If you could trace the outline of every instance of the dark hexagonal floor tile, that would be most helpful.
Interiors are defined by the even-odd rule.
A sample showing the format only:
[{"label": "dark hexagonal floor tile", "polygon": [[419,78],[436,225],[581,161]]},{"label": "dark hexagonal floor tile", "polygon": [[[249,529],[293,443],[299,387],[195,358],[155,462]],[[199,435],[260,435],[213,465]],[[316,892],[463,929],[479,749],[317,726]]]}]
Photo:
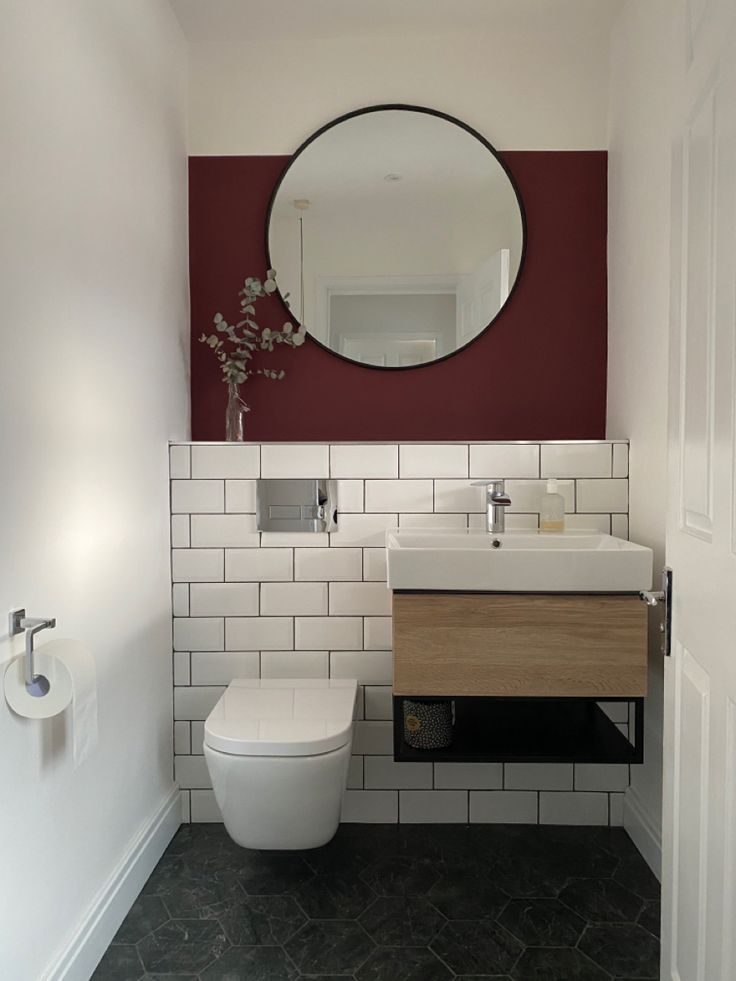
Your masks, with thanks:
[{"label": "dark hexagonal floor tile", "polygon": [[544,947],[552,946],[561,947],[575,946],[587,924],[579,916],[556,899],[521,899],[511,901],[499,918],[499,922],[525,946]]},{"label": "dark hexagonal floor tile", "polygon": [[588,927],[579,943],[579,949],[602,968],[617,977],[636,977],[644,979],[655,979],[659,977],[659,941],[640,925],[624,923],[626,924],[608,924]]},{"label": "dark hexagonal floor tile", "polygon": [[136,900],[114,938],[113,944],[135,944],[169,920],[170,916],[160,897],[141,895]]},{"label": "dark hexagonal floor tile", "polygon": [[637,922],[655,936],[659,939],[661,931],[661,903],[654,901],[646,903],[639,917]]},{"label": "dark hexagonal floor tile", "polygon": [[187,874],[159,883],[156,895],[163,903],[172,919],[214,919],[226,911],[229,905],[243,895],[237,879],[231,876],[220,878],[214,875],[198,874],[197,877]]},{"label": "dark hexagonal floor tile", "polygon": [[659,900],[661,889],[660,884],[643,859],[639,857],[637,861],[620,863],[612,878],[644,900]]},{"label": "dark hexagonal floor tile", "polygon": [[431,949],[456,973],[479,974],[492,972],[498,974],[508,973],[520,955],[522,947],[517,940],[495,921],[487,920],[459,920],[448,923],[430,945]]},{"label": "dark hexagonal floor tile", "polygon": [[610,981],[610,976],[578,950],[570,948],[528,948],[524,952],[512,972],[512,977],[517,981]]},{"label": "dark hexagonal floor tile", "polygon": [[486,876],[474,874],[467,874],[454,870],[444,875],[432,886],[427,895],[432,904],[448,919],[477,919],[487,917],[496,918],[509,901],[509,896]]},{"label": "dark hexagonal floor tile", "polygon": [[613,879],[588,878],[572,880],[561,892],[558,898],[589,923],[610,922],[635,922],[643,907],[642,900]]},{"label": "dark hexagonal floor tile", "polygon": [[265,896],[243,897],[231,905],[220,918],[220,922],[230,943],[236,946],[260,946],[281,945],[288,941],[306,922],[306,917],[293,898],[282,896]]},{"label": "dark hexagonal floor tile", "polygon": [[200,981],[199,975],[189,973],[183,974],[179,973],[175,974],[146,974],[140,981]]},{"label": "dark hexagonal floor tile", "polygon": [[238,947],[226,951],[219,959],[200,974],[201,981],[296,981],[299,975],[281,947]]},{"label": "dark hexagonal floor tile", "polygon": [[492,881],[512,898],[556,898],[570,877],[570,873],[563,867],[547,858],[521,859],[513,855],[507,855],[495,863],[491,872]]},{"label": "dark hexagonal floor tile", "polygon": [[287,856],[282,858],[260,856],[252,860],[248,869],[239,875],[239,882],[248,895],[280,895],[291,894],[313,878],[314,873],[301,858]]},{"label": "dark hexagonal floor tile", "polygon": [[137,947],[146,970],[150,973],[197,973],[222,954],[229,945],[223,929],[216,920],[202,919],[183,919],[169,921],[143,940]]},{"label": "dark hexagonal floor tile", "polygon": [[360,923],[377,944],[384,947],[427,946],[447,921],[430,902],[421,898],[381,897],[360,917]]},{"label": "dark hexagonal floor tile", "polygon": [[117,944],[110,947],[105,954],[93,975],[91,981],[138,981],[144,974],[144,968],[135,946]]},{"label": "dark hexagonal floor tile", "polygon": [[357,981],[421,981],[449,981],[453,976],[446,966],[439,961],[432,952],[425,947],[405,947],[401,948],[385,948],[374,951],[356,974]]},{"label": "dark hexagonal floor tile", "polygon": [[353,919],[358,917],[370,904],[375,898],[374,892],[358,875],[338,874],[318,875],[306,883],[293,894],[308,917],[318,919]]},{"label": "dark hexagonal floor tile", "polygon": [[384,896],[425,896],[440,877],[436,864],[426,859],[421,859],[392,856],[376,862],[363,873],[362,878],[377,894]]},{"label": "dark hexagonal floor tile", "polygon": [[303,974],[354,973],[364,963],[376,946],[358,922],[342,920],[310,920],[302,930],[285,945],[289,955]]}]

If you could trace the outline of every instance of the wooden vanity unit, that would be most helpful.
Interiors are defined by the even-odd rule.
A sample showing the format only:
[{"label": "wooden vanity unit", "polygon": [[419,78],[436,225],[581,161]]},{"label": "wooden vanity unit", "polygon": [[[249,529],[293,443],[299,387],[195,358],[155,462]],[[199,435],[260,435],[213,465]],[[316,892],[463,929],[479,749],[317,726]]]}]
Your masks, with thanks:
[{"label": "wooden vanity unit", "polygon": [[394,694],[407,696],[472,695],[518,697],[641,697],[647,694],[647,608],[636,595],[606,594],[393,593],[393,619]]},{"label": "wooden vanity unit", "polygon": [[[639,762],[643,759],[643,700],[647,690],[647,608],[637,594],[497,593],[395,591],[393,595],[394,739],[396,760],[514,761]],[[426,698],[453,701],[456,731],[451,748],[436,751],[414,750],[403,739],[403,699]],[[612,721],[598,702],[628,702],[630,742]]]}]

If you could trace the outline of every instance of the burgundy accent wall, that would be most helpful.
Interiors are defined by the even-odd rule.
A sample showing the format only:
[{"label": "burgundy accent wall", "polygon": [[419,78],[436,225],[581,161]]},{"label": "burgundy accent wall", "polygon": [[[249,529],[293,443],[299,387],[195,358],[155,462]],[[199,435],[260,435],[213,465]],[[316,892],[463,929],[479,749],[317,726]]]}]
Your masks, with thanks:
[{"label": "burgundy accent wall", "polygon": [[[605,436],[607,349],[607,154],[603,151],[509,151],[501,154],[518,182],[527,215],[527,255],[516,291],[492,327],[464,351],[435,365],[396,371],[381,371],[347,363],[308,340],[303,348],[266,355],[274,367],[285,367],[288,376],[280,383],[258,378],[248,381],[243,393],[252,410],[246,418],[247,438],[256,441],[593,439]],[[192,341],[192,439],[223,440],[226,389],[212,352],[196,340],[202,332],[209,332],[215,312],[234,319],[238,310],[237,293],[247,275],[262,276],[266,269],[264,222],[272,188],[290,158],[276,157],[191,157],[189,168],[190,254]],[[284,320],[284,309],[276,299],[262,302],[264,325],[277,326]]]}]

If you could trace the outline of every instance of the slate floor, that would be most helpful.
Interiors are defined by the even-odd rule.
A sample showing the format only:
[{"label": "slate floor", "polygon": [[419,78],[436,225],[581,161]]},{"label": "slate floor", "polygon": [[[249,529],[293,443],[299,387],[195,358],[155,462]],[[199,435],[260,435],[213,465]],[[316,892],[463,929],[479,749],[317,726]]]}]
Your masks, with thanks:
[{"label": "slate floor", "polygon": [[520,826],[471,826],[343,825],[329,846],[302,853],[271,853],[242,850],[229,839],[221,825],[187,825],[179,830],[94,974],[94,981],[433,981],[601,981],[659,978],[659,884],[621,829]]}]

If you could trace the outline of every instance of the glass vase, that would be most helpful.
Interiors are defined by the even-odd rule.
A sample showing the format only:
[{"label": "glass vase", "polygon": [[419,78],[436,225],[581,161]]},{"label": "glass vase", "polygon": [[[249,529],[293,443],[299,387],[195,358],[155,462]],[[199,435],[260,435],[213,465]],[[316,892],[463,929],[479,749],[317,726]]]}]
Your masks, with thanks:
[{"label": "glass vase", "polygon": [[244,437],[244,422],[243,418],[245,409],[244,404],[240,396],[238,383],[231,381],[228,384],[228,395],[226,413],[226,441],[243,441]]}]

